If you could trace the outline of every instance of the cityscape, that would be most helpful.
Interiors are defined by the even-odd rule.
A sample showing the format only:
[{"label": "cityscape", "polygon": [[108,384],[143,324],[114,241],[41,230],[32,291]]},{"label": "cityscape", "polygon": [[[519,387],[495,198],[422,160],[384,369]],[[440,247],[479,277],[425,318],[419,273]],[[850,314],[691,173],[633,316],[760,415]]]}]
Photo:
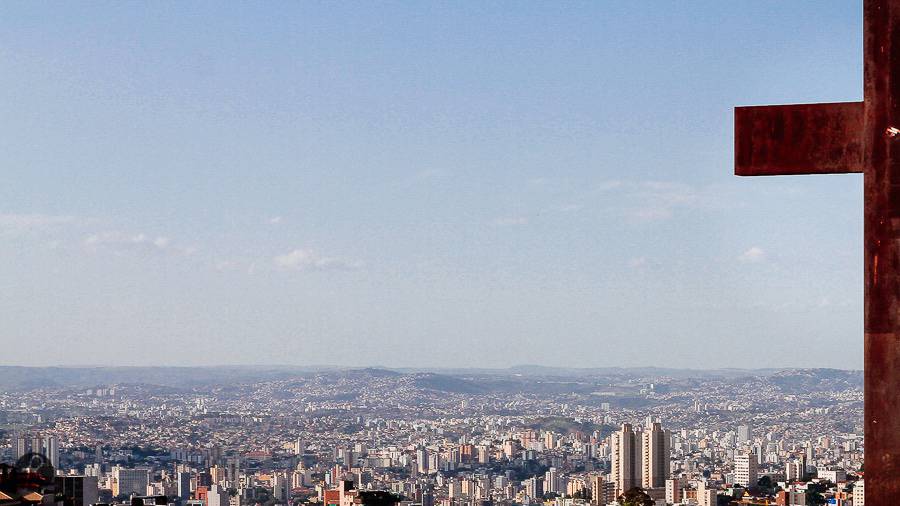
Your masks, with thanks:
[{"label": "cityscape", "polygon": [[8,2],[0,3],[0,250],[0,452],[0,506],[866,506],[893,506],[900,495],[900,241],[899,86],[891,78],[900,67],[900,0],[753,2],[209,2]]},{"label": "cityscape", "polygon": [[[506,370],[398,371],[379,368],[356,369],[146,368],[147,375],[121,368],[16,368],[16,375],[0,374],[4,461],[11,463],[37,452],[54,468],[56,488],[78,506],[100,503],[130,503],[147,498],[191,506],[400,504],[404,506],[537,505],[564,506],[622,504],[629,498],[655,505],[782,504],[786,505],[863,504],[862,372],[827,369],[765,370],[571,369],[524,366]],[[147,378],[147,382],[101,383],[123,374]]]}]

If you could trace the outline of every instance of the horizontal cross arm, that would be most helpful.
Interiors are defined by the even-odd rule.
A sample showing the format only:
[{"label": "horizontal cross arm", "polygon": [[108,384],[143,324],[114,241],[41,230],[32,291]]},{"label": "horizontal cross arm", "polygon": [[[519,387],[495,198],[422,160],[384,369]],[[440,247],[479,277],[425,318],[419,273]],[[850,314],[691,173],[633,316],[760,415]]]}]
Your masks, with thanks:
[{"label": "horizontal cross arm", "polygon": [[839,173],[863,172],[864,158],[864,102],[741,107],[735,107],[735,174],[744,176]]}]

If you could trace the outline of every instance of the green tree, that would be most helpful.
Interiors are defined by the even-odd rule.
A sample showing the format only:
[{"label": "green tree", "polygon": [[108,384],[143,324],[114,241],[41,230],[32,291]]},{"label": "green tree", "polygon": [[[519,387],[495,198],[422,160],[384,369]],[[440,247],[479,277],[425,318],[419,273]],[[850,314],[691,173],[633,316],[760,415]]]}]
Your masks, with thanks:
[{"label": "green tree", "polygon": [[592,498],[592,493],[590,489],[586,488],[581,488],[574,493],[573,496],[574,499],[581,499],[589,502]]},{"label": "green tree", "polygon": [[826,504],[827,502],[820,492],[816,490],[809,490],[806,495],[806,502],[808,506],[818,506]]},{"label": "green tree", "polygon": [[654,506],[654,501],[641,487],[633,487],[620,496],[617,501],[622,506]]}]

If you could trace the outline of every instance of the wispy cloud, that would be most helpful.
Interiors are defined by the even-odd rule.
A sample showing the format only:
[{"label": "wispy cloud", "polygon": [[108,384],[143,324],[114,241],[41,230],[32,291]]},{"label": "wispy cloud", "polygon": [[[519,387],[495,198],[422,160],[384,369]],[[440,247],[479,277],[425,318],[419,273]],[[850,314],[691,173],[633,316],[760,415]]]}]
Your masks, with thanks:
[{"label": "wispy cloud", "polygon": [[171,239],[163,236],[151,237],[144,234],[130,235],[119,232],[107,232],[92,235],[84,239],[83,244],[88,250],[96,252],[109,252],[120,255],[130,251],[156,251],[166,249],[171,243]]},{"label": "wispy cloud", "polygon": [[423,181],[433,179],[444,175],[444,171],[440,169],[432,168],[428,168],[430,169],[425,169],[419,172],[414,175],[413,179],[417,181]]},{"label": "wispy cloud", "polygon": [[646,256],[632,258],[627,262],[627,266],[632,269],[636,269],[642,267],[646,265],[648,260]]},{"label": "wispy cloud", "polygon": [[672,211],[666,207],[658,206],[651,206],[647,207],[633,209],[632,216],[633,221],[640,223],[646,223],[662,221],[671,217],[672,215]]},{"label": "wispy cloud", "polygon": [[274,216],[270,218],[267,221],[268,224],[279,224],[283,222],[284,221],[283,217],[279,216]]},{"label": "wispy cloud", "polygon": [[611,181],[606,181],[598,185],[596,189],[600,191],[606,191],[618,188],[624,184],[620,181],[616,180],[609,180]]},{"label": "wispy cloud", "polygon": [[71,224],[76,222],[76,217],[68,215],[53,215],[38,213],[32,213],[30,214],[0,214],[0,228],[20,231],[59,225]]},{"label": "wispy cloud", "polygon": [[710,195],[704,190],[699,190],[683,183],[655,181],[646,181],[641,183],[627,183],[623,187],[626,191],[625,197],[632,202],[630,213],[633,221],[640,224],[644,224],[664,221],[674,216],[677,212],[685,210],[710,209],[720,206],[719,200],[715,197]]},{"label": "wispy cloud", "polygon": [[524,217],[500,217],[492,219],[487,223],[492,226],[497,227],[519,226],[528,224],[528,219]]},{"label": "wispy cloud", "polygon": [[310,249],[297,249],[286,254],[275,256],[273,260],[278,269],[287,271],[291,270],[295,271],[300,270],[315,270],[348,269],[359,267],[359,263],[352,263],[330,257],[323,256]]},{"label": "wispy cloud", "polygon": [[740,255],[739,254],[738,260],[745,263],[757,263],[761,262],[765,260],[767,256],[766,252],[761,248],[754,246]]}]

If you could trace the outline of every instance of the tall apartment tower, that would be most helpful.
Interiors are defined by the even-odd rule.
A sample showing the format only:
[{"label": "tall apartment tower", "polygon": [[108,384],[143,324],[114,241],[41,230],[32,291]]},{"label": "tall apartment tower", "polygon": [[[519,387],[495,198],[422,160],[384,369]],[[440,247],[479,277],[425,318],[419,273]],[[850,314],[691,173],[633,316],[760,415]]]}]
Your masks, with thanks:
[{"label": "tall apartment tower", "polygon": [[429,473],[429,453],[426,448],[422,447],[416,451],[416,458],[418,470],[419,473]]},{"label": "tall apartment tower", "polygon": [[211,467],[210,470],[211,480],[213,484],[218,484],[224,486],[225,476],[225,468],[216,464],[215,466]]},{"label": "tall apartment tower", "polygon": [[23,435],[21,435],[16,438],[16,445],[15,458],[18,459],[30,452],[29,448],[28,439]]},{"label": "tall apartment tower", "polygon": [[227,488],[232,488],[239,489],[240,473],[240,457],[231,457],[226,459],[225,464],[225,479]]},{"label": "tall apartment tower", "polygon": [[622,425],[622,430],[613,433],[611,437],[612,447],[612,461],[611,472],[615,487],[617,497],[628,490],[641,484],[640,475],[640,455],[637,435],[633,430],[631,425],[626,423]]},{"label": "tall apartment tower", "polygon": [[213,484],[206,496],[206,502],[207,506],[229,506],[229,495],[226,490],[217,484]]},{"label": "tall apartment tower", "polygon": [[191,478],[190,473],[184,472],[176,472],[177,480],[177,496],[184,502],[190,499],[191,493]]},{"label": "tall apartment tower", "polygon": [[28,451],[35,453],[41,454],[46,456],[44,445],[44,438],[37,436],[29,438],[30,450]]},{"label": "tall apartment tower", "polygon": [[545,492],[560,493],[560,485],[559,481],[560,475],[555,467],[551,467],[545,474]]},{"label": "tall apartment tower", "polygon": [[650,423],[642,436],[642,488],[661,488],[665,486],[665,481],[670,477],[670,457],[671,453],[670,440],[670,431],[662,429],[660,423]]},{"label": "tall apartment tower", "polygon": [[735,457],[735,484],[740,485],[746,488],[755,488],[757,484],[757,469],[758,461],[756,456],[752,451]]},{"label": "tall apartment tower", "polygon": [[59,443],[57,437],[52,435],[47,437],[43,441],[45,455],[55,470],[59,470]]},{"label": "tall apartment tower", "polygon": [[665,498],[666,502],[672,504],[681,502],[681,484],[679,480],[675,479],[665,479],[665,489],[666,493]]},{"label": "tall apartment tower", "polygon": [[853,491],[853,506],[864,506],[865,502],[864,484],[864,480],[858,480],[855,485]]},{"label": "tall apartment tower", "polygon": [[603,476],[599,475],[596,475],[591,478],[591,504],[599,506],[601,505],[605,505],[614,500],[614,483],[608,482],[604,480]]},{"label": "tall apartment tower", "polygon": [[742,443],[747,442],[751,440],[751,428],[747,425],[740,425],[737,430],[738,433],[737,438],[739,444]]}]

